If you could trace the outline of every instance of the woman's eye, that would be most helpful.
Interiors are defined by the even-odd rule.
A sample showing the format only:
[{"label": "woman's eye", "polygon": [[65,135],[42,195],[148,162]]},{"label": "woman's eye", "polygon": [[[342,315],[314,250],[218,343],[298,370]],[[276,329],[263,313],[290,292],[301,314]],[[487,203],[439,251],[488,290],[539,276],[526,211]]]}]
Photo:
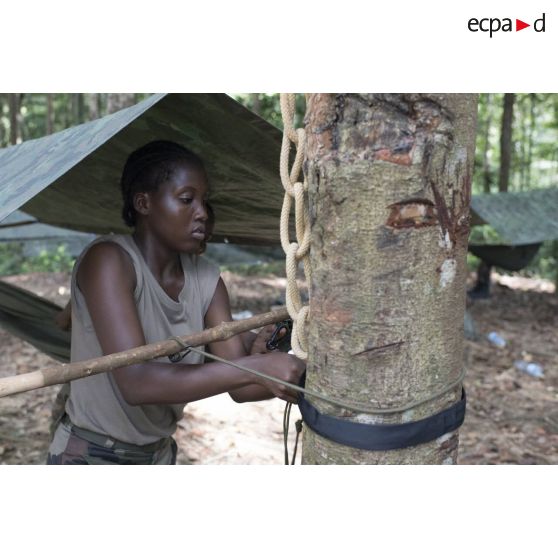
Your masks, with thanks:
[{"label": "woman's eye", "polygon": [[192,198],[180,198],[181,201],[186,204],[190,204],[192,202]]}]

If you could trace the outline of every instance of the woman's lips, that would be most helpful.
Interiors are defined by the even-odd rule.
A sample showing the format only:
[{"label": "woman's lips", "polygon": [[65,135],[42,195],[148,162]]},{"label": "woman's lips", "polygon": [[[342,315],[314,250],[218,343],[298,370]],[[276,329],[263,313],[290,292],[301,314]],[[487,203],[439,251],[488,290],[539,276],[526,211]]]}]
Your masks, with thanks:
[{"label": "woman's lips", "polygon": [[205,232],[200,230],[197,230],[192,232],[192,236],[197,239],[202,240],[206,239],[205,238]]}]

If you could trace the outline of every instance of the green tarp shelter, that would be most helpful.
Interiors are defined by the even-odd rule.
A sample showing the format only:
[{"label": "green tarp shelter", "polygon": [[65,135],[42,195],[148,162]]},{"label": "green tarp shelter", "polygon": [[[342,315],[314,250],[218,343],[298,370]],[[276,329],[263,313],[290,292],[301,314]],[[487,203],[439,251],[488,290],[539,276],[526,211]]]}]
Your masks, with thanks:
[{"label": "green tarp shelter", "polygon": [[469,244],[469,251],[490,265],[494,265],[510,271],[519,271],[528,265],[534,258],[542,242],[558,239],[558,188],[549,188],[545,189],[535,189],[523,192],[505,192],[473,196],[471,203],[472,226],[487,224],[493,227],[502,239],[500,244]]},{"label": "green tarp shelter", "polygon": [[511,246],[529,245],[545,241],[558,239],[558,187],[542,189],[534,189],[523,192],[486,194],[473,196],[471,203],[472,225],[490,224],[502,238],[504,244]]},{"label": "green tarp shelter", "polygon": [[69,239],[82,239],[84,242],[93,240],[94,235],[70,230],[43,224],[38,221],[30,215],[17,210],[4,219],[0,226],[0,243],[5,242],[27,242],[42,241],[63,242]]},{"label": "green tarp shelter", "polygon": [[279,177],[279,160],[282,132],[225,94],[156,94],[133,106],[102,118],[44,137],[0,150],[0,222],[18,208],[44,223],[78,231],[101,234],[112,232],[129,232],[120,218],[121,201],[119,183],[121,172],[127,157],[133,150],[154,139],[165,139],[179,142],[200,155],[206,163],[211,186],[210,199],[216,214],[215,240],[249,244],[279,243],[278,225],[284,192]]}]

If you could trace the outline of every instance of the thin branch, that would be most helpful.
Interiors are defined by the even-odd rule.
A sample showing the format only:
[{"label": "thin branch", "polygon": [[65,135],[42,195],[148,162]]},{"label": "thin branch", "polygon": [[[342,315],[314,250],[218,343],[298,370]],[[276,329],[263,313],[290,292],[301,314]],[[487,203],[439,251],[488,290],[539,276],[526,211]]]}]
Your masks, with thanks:
[{"label": "thin branch", "polygon": [[[0,378],[0,397],[10,395],[57,384],[61,384],[77,379],[109,371],[125,366],[139,363],[176,353],[181,350],[176,341],[170,340],[166,340],[85,361],[63,364],[42,370],[16,376]],[[179,338],[186,344],[193,346],[202,346],[212,342],[225,340],[245,331],[282,321],[289,317],[287,309],[283,307],[274,311],[254,316],[244,320],[223,323],[216,327]]]}]

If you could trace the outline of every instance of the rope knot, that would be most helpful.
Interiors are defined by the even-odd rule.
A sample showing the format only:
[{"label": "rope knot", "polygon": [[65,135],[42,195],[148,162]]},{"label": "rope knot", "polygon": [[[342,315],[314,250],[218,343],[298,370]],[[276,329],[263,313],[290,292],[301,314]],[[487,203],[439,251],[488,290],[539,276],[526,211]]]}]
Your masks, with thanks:
[{"label": "rope knot", "polygon": [[[299,181],[305,156],[306,140],[306,134],[303,128],[294,129],[296,101],[295,94],[281,94],[280,100],[284,129],[280,160],[280,175],[285,192],[280,224],[281,244],[286,256],[286,272],[287,278],[286,301],[287,308],[293,321],[293,329],[291,337],[292,347],[296,356],[303,359],[307,359],[307,337],[305,329],[308,313],[308,307],[303,307],[300,294],[296,280],[296,276],[299,262],[303,262],[305,274],[310,284],[310,262],[309,258],[310,240],[310,220],[305,198],[305,194],[308,190],[308,185],[306,179]],[[295,202],[295,220],[296,242],[290,242],[289,233],[289,222],[293,198]],[[289,172],[289,157],[292,143],[296,146],[296,152],[295,159]]]}]

